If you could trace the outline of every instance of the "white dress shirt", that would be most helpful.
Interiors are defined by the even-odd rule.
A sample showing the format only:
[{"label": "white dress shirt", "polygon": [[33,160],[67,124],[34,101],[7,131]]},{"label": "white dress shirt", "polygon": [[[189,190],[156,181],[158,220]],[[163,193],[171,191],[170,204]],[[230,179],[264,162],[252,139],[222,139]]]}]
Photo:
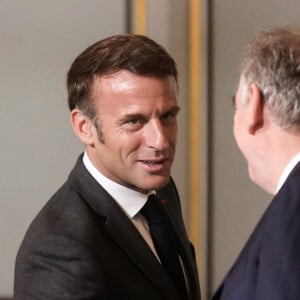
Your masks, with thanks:
[{"label": "white dress shirt", "polygon": [[298,155],[295,155],[284,169],[281,175],[277,186],[277,190],[276,193],[278,192],[286,180],[289,175],[300,160],[300,153],[296,154]]},{"label": "white dress shirt", "polygon": [[145,218],[139,213],[141,209],[145,204],[147,200],[149,195],[155,193],[152,191],[147,194],[143,194],[137,191],[130,189],[111,180],[102,174],[93,164],[85,151],[83,158],[83,162],[85,166],[89,172],[98,183],[107,191],[120,207],[128,217],[147,243],[150,248],[159,260],[158,256],[155,249],[151,236],[148,224]]}]

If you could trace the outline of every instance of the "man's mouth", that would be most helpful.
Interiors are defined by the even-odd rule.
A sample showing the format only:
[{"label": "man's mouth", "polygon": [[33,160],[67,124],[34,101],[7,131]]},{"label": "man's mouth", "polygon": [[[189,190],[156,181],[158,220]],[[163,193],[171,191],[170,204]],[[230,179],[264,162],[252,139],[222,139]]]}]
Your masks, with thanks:
[{"label": "man's mouth", "polygon": [[149,166],[153,165],[162,164],[163,164],[164,160],[158,160],[160,161],[156,160],[142,160],[140,161]]},{"label": "man's mouth", "polygon": [[145,171],[155,174],[161,172],[167,168],[169,167],[168,160],[169,162],[169,158],[167,157],[163,157],[165,158],[155,159],[143,159],[139,160],[139,163],[143,165],[145,169]]}]

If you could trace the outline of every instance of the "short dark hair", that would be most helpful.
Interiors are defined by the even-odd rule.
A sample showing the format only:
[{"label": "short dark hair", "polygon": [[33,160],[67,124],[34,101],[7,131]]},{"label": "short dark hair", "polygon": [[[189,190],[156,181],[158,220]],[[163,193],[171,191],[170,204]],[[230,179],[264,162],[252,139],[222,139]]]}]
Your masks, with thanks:
[{"label": "short dark hair", "polygon": [[116,72],[120,70],[126,70],[138,75],[154,77],[160,77],[173,76],[177,82],[177,70],[175,61],[173,59],[162,46],[146,36],[133,34],[125,34],[108,37],[93,44],[81,53],[74,61],[71,66],[67,76],[68,103],[70,110],[78,108],[90,118],[94,118],[95,114],[91,97],[91,91],[95,76],[100,76]]}]

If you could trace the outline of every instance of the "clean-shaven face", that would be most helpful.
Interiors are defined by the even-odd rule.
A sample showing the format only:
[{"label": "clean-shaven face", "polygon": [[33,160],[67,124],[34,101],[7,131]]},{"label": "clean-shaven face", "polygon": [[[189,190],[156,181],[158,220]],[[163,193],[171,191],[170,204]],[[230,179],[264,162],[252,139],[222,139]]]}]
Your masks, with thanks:
[{"label": "clean-shaven face", "polygon": [[99,138],[95,139],[94,147],[89,154],[90,158],[95,165],[105,176],[118,183],[145,193],[150,190],[160,188],[167,184],[169,180],[171,167],[174,160],[177,134],[177,116],[179,109],[177,102],[177,84],[173,77],[156,78],[136,75],[126,70],[122,70],[113,74],[103,76],[96,78],[94,83],[93,98],[98,119],[98,136],[101,129],[102,143]]}]

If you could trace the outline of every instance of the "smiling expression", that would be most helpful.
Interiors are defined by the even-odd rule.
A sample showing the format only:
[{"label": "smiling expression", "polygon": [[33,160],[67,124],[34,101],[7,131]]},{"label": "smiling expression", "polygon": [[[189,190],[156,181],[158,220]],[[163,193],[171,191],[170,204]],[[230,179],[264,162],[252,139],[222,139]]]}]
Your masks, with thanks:
[{"label": "smiling expression", "polygon": [[87,149],[88,155],[98,170],[113,181],[144,193],[154,189],[160,188],[167,184],[169,180],[171,167],[174,159],[177,134],[177,116],[179,109],[177,102],[177,85],[174,77],[165,77],[161,78],[136,75],[126,70],[122,70],[115,73],[94,78],[93,99],[97,117],[97,125],[94,129],[93,143]]}]

